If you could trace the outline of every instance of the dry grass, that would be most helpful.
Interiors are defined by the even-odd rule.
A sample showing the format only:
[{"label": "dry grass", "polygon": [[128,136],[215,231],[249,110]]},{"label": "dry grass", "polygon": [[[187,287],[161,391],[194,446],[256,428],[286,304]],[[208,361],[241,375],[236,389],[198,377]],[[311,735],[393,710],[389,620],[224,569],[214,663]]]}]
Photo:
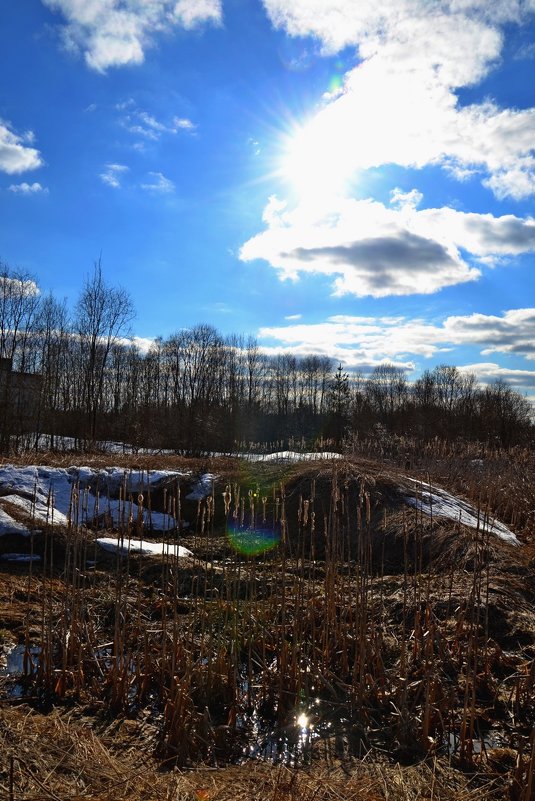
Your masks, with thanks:
[{"label": "dry grass", "polygon": [[[245,471],[235,461],[216,461],[208,467],[225,477],[194,510],[195,529],[185,542],[197,555],[191,560],[98,556],[96,568],[87,569],[86,559],[94,555],[94,533],[78,523],[65,532],[47,528],[41,536],[42,566],[9,568],[0,601],[5,626],[24,643],[40,648],[38,663],[20,681],[26,706],[6,695],[0,719],[5,758],[0,781],[9,801],[79,798],[138,801],[156,798],[189,800],[259,798],[277,801],[355,799],[388,801],[510,798],[514,801],[533,801],[535,758],[531,729],[535,713],[535,618],[531,544],[517,549],[488,535],[399,506],[400,469],[363,458],[327,465],[292,466],[283,471],[268,465]],[[278,549],[253,555],[232,545],[227,535],[236,529],[242,536],[271,531],[281,535]],[[282,739],[285,748],[272,753],[282,764],[232,764]],[[305,712],[319,737],[306,746],[299,735],[295,717]],[[500,749],[492,747],[487,733],[500,736]],[[132,535],[132,521],[125,520],[122,536]],[[159,460],[157,467],[178,467],[178,462]],[[458,745],[450,755],[446,744],[451,735]],[[185,499],[167,496],[177,509]]]},{"label": "dry grass", "polygon": [[300,769],[257,762],[225,767],[224,771],[201,768],[185,771],[162,771],[161,766],[142,745],[143,727],[133,721],[123,719],[95,733],[91,719],[80,720],[79,715],[57,710],[46,716],[24,706],[0,709],[0,789],[3,798],[15,801],[82,801],[162,801],[310,801],[430,801],[483,801],[503,798],[503,789],[492,774],[477,777],[454,770],[446,759],[436,759],[411,766],[403,766],[368,760],[316,765]]}]

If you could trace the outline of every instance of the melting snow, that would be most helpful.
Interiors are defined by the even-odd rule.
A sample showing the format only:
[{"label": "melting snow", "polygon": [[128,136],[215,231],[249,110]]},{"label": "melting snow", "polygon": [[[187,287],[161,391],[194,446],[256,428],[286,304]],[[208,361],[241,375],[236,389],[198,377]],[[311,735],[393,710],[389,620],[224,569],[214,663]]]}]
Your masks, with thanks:
[{"label": "melting snow", "polygon": [[67,525],[67,516],[53,506],[49,505],[38,496],[34,502],[24,497],[14,494],[5,496],[2,500],[20,508],[37,521],[52,524]]},{"label": "melting snow", "polygon": [[41,560],[41,556],[34,554],[5,553],[0,555],[0,559],[4,561],[14,562],[18,562],[27,563]]},{"label": "melting snow", "polygon": [[207,473],[202,475],[192,490],[186,497],[187,500],[201,500],[210,495],[211,495],[214,481],[218,478],[215,474]]},{"label": "melting snow", "polygon": [[182,546],[170,543],[158,542],[150,542],[139,540],[124,538],[114,538],[106,537],[96,539],[99,546],[107,551],[114,552],[118,552],[122,555],[126,555],[129,552],[133,554],[150,555],[173,555],[179,557],[192,557],[193,553]]},{"label": "melting snow", "polygon": [[16,521],[4,510],[0,508],[0,536],[11,534],[16,534],[24,536],[29,536],[30,532],[28,528],[21,523]]},{"label": "melting snow", "polygon": [[245,454],[241,454],[240,457],[250,461],[275,462],[287,462],[312,461],[325,459],[330,460],[343,458],[342,454],[334,452],[309,452],[281,451],[268,454],[255,454],[251,453]]},{"label": "melting snow", "polygon": [[409,481],[418,484],[419,491],[417,496],[405,496],[406,502],[429,516],[449,518],[469,527],[478,528],[482,531],[491,533],[512,544],[519,545],[519,541],[514,533],[498,520],[490,519],[480,512],[471,504],[448,493],[439,487],[407,477]]},{"label": "melting snow", "polygon": [[[0,487],[5,495],[1,499],[17,506],[37,521],[67,525],[74,485],[78,485],[80,491],[78,509],[79,521],[91,521],[107,513],[114,525],[131,520],[137,521],[139,516],[138,504],[127,499],[122,501],[118,500],[120,489],[124,489],[125,496],[132,495],[136,501],[137,496],[157,487],[169,479],[179,480],[189,474],[166,470],[154,471],[129,471],[116,467],[97,470],[84,466],[65,469],[39,466],[23,467],[5,465],[0,467]],[[149,529],[165,531],[176,527],[176,521],[172,516],[156,512],[148,513],[145,499],[142,514],[143,525]],[[15,521],[0,507],[0,535],[8,533],[30,534],[28,529]]]}]

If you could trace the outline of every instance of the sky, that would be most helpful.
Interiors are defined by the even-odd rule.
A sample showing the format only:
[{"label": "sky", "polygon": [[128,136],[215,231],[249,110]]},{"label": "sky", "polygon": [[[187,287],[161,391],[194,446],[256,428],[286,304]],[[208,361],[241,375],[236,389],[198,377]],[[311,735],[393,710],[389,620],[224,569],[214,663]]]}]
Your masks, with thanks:
[{"label": "sky", "polygon": [[67,299],[71,309],[98,258],[108,283],[129,289],[136,311],[131,333],[142,343],[204,322],[225,334],[255,335],[265,351],[327,354],[347,369],[368,372],[383,361],[405,368],[410,379],[439,364],[452,364],[475,373],[483,383],[500,378],[535,399],[535,0],[223,0],[0,0],[0,44],[4,65],[0,93],[0,261],[35,277],[42,291]]}]

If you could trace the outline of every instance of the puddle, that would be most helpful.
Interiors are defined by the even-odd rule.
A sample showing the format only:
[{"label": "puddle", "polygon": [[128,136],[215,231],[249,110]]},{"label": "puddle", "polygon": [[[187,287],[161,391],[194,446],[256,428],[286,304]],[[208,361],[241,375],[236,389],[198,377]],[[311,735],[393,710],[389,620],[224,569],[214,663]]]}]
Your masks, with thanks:
[{"label": "puddle", "polygon": [[309,764],[314,754],[320,754],[324,757],[337,757],[360,756],[363,750],[363,732],[359,732],[347,715],[348,710],[338,704],[334,705],[317,698],[306,704],[301,704],[287,724],[269,724],[256,708],[242,723],[248,743],[243,749],[243,760],[252,759],[259,759],[293,767]]},{"label": "puddle", "polygon": [[34,646],[27,649],[25,644],[16,645],[9,649],[5,653],[5,659],[0,669],[0,676],[11,677],[19,677],[25,675],[30,675],[37,669],[38,657],[41,649]]},{"label": "puddle", "polygon": [[24,686],[24,679],[34,674],[38,666],[38,660],[41,650],[40,648],[34,646],[26,649],[26,645],[22,644],[13,646],[9,648],[4,648],[0,658],[0,676],[7,680],[3,688],[6,696],[11,699],[23,698],[26,694],[26,690]]},{"label": "puddle", "polygon": [[[507,740],[503,732],[495,731],[486,731],[480,736],[475,738],[471,741],[472,745],[472,754],[479,754],[489,749],[504,747],[508,745]],[[459,732],[451,732],[445,738],[445,745],[447,753],[451,756],[460,754],[461,744],[461,737]],[[469,738],[466,743],[470,743]]]}]

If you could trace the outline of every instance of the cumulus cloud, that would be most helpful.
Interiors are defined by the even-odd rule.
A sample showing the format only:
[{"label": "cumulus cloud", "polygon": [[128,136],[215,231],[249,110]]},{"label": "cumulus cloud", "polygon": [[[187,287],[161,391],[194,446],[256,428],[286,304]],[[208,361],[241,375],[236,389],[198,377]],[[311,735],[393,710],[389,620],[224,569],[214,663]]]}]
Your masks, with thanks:
[{"label": "cumulus cloud", "polygon": [[142,337],[136,336],[130,337],[121,337],[118,339],[118,343],[127,346],[133,346],[137,348],[142,354],[146,355],[150,350],[156,342],[155,338]]},{"label": "cumulus cloud", "polygon": [[159,194],[165,194],[172,193],[175,188],[174,183],[160,172],[149,172],[150,182],[141,184],[141,188],[147,191]]},{"label": "cumulus cloud", "polygon": [[18,174],[35,169],[42,166],[43,162],[40,154],[38,150],[31,146],[34,140],[34,135],[32,131],[22,134],[18,134],[11,130],[9,124],[0,119],[0,170],[8,174]]},{"label": "cumulus cloud", "polygon": [[291,253],[282,255],[317,265],[320,272],[334,273],[338,266],[343,270],[342,275],[336,278],[334,284],[337,294],[370,295],[376,297],[388,295],[428,294],[450,284],[455,284],[468,279],[469,272],[464,273],[458,262],[441,244],[405,231],[400,231],[391,236],[367,238],[349,244],[314,248],[298,248]]},{"label": "cumulus cloud", "polygon": [[106,164],[105,170],[100,175],[101,181],[105,184],[116,189],[121,187],[121,176],[125,174],[129,170],[128,166],[116,163]]},{"label": "cumulus cloud", "polygon": [[417,169],[431,164],[444,166],[457,179],[479,173],[485,185],[499,197],[520,199],[535,193],[535,109],[506,109],[491,101],[462,106],[456,90],[479,82],[499,60],[503,43],[502,27],[507,23],[523,23],[535,7],[521,0],[506,2],[439,0],[400,0],[382,4],[366,0],[356,3],[351,0],[298,0],[290,4],[283,0],[263,0],[273,24],[296,36],[314,35],[330,53],[349,45],[357,46],[361,63],[346,73],[342,90],[335,96],[328,96],[321,111],[298,133],[299,149],[311,172],[325,158],[348,179],[355,171],[392,163]]},{"label": "cumulus cloud", "polygon": [[206,23],[220,24],[222,15],[221,0],[152,0],[143,3],[138,0],[42,0],[43,4],[52,10],[61,13],[65,20],[61,28],[64,44],[70,50],[83,53],[87,65],[96,71],[105,72],[108,68],[143,63],[145,51],[153,42],[158,33],[169,31],[176,27],[191,29]]},{"label": "cumulus cloud", "polygon": [[[416,357],[430,358],[442,353],[447,354],[456,348],[468,345],[478,347],[482,355],[493,353],[516,354],[535,361],[535,308],[506,310],[500,315],[475,314],[466,316],[450,316],[439,324],[420,319],[409,319],[402,317],[331,316],[326,321],[314,324],[298,323],[277,327],[262,327],[258,333],[260,339],[274,344],[266,346],[276,352],[282,348],[299,354],[318,353],[328,355],[349,367],[362,369],[363,364],[373,365],[386,361],[412,369]],[[505,368],[500,368],[502,377],[506,377]]]},{"label": "cumulus cloud", "polygon": [[505,381],[508,385],[522,390],[527,389],[535,390],[535,371],[509,368],[504,367],[494,362],[487,362],[485,363],[477,363],[464,365],[460,368],[462,371],[475,374],[479,382],[483,384],[491,384],[499,380]]},{"label": "cumulus cloud", "polygon": [[28,277],[11,277],[4,270],[0,275],[0,291],[6,295],[10,295],[32,297],[39,295],[40,291],[37,285],[33,279]]},{"label": "cumulus cloud", "polygon": [[455,344],[464,344],[469,343],[479,346],[483,355],[494,353],[509,353],[520,354],[531,360],[535,360],[535,308],[524,308],[506,311],[502,316],[494,315],[473,314],[469,316],[451,316],[444,322],[444,332]]},{"label": "cumulus cloud", "polygon": [[[480,276],[482,266],[504,257],[535,251],[535,220],[508,215],[500,216],[462,212],[451,208],[417,209],[416,205],[423,197],[414,190],[404,194],[394,189],[390,208],[374,200],[332,199],[327,208],[311,208],[305,202],[290,210],[284,202],[275,197],[270,198],[263,215],[266,229],[245,243],[239,253],[243,261],[262,259],[268,261],[278,272],[282,279],[296,279],[307,272],[332,276],[333,294],[384,297],[390,295],[431,294],[445,287],[475,280]],[[472,257],[469,264],[461,251]]]},{"label": "cumulus cloud", "polygon": [[40,183],[36,182],[30,184],[26,182],[23,182],[19,184],[13,184],[8,187],[8,190],[14,193],[18,194],[29,195],[42,193],[43,194],[48,194],[48,188],[42,186]]}]

